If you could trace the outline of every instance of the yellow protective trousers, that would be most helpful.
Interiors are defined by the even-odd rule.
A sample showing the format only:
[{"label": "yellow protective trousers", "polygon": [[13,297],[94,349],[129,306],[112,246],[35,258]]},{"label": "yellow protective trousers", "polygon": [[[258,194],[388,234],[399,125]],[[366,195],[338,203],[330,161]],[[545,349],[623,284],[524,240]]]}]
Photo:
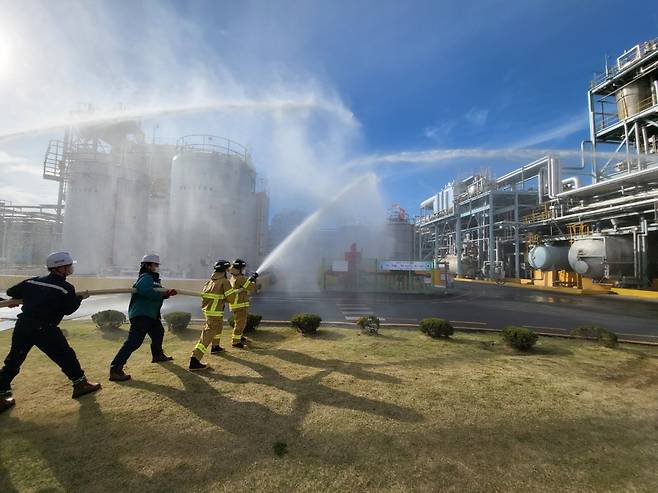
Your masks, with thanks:
[{"label": "yellow protective trousers", "polygon": [[192,356],[196,358],[200,361],[206,353],[207,354],[210,350],[212,345],[219,345],[223,324],[223,318],[217,317],[206,317],[206,324],[203,330],[199,341],[193,351]]},{"label": "yellow protective trousers", "polygon": [[240,341],[246,325],[247,317],[247,309],[246,308],[242,309],[238,309],[233,312],[234,322],[234,327],[232,337],[232,342],[235,343]]}]

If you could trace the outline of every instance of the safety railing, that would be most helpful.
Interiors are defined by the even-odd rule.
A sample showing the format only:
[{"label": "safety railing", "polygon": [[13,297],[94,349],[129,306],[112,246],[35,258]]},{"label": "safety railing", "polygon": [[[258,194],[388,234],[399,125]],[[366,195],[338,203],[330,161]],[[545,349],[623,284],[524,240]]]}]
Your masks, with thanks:
[{"label": "safety railing", "polygon": [[525,224],[529,224],[543,222],[551,219],[551,213],[548,204],[544,204],[543,206],[534,210],[529,214],[522,218],[522,222]]},{"label": "safety railing", "polygon": [[189,135],[179,138],[176,145],[178,152],[192,152],[215,153],[238,156],[246,161],[251,161],[250,153],[246,147],[236,142],[224,137],[208,135]]},{"label": "safety railing", "polygon": [[[594,113],[595,128],[597,131],[601,131],[618,123],[624,119],[632,117],[656,105],[651,96],[639,101],[636,110],[631,114],[631,110],[635,110],[627,103],[627,99],[622,99],[620,100],[622,112],[625,117],[620,119],[619,112],[620,108],[617,101],[602,99],[597,102],[601,105],[601,110]],[[614,105],[614,112],[609,109],[609,105]]]}]

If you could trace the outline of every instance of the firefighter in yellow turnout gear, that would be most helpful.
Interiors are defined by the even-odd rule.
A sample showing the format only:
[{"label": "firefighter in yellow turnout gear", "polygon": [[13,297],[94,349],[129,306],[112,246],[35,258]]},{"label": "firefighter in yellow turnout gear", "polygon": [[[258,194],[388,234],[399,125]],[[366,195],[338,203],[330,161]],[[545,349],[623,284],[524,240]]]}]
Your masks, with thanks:
[{"label": "firefighter in yellow turnout gear", "polygon": [[246,266],[246,262],[240,259],[236,259],[233,263],[230,270],[231,276],[231,285],[234,291],[227,299],[234,318],[234,326],[232,338],[232,347],[243,348],[246,340],[242,335],[246,325],[249,305],[249,299],[252,293],[256,288],[256,280],[259,273],[254,273],[248,278],[242,274]]},{"label": "firefighter in yellow turnout gear", "polygon": [[231,264],[225,260],[218,260],[214,266],[215,271],[211,277],[206,283],[202,291],[202,309],[206,322],[199,341],[195,347],[191,356],[189,366],[189,370],[201,370],[208,366],[201,363],[202,357],[210,351],[211,354],[217,354],[223,350],[220,345],[220,336],[222,331],[224,310],[226,299],[232,295],[234,291],[227,277],[226,273]]}]

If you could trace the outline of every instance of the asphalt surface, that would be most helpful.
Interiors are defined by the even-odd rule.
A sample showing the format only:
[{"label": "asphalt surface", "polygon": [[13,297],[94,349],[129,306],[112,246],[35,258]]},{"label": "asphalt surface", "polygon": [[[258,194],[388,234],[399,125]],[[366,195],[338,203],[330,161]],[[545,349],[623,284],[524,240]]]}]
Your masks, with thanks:
[{"label": "asphalt surface", "polygon": [[[612,329],[623,338],[658,342],[658,303],[621,299],[613,295],[589,296],[549,293],[509,287],[471,283],[458,283],[457,287],[445,295],[368,294],[362,293],[287,293],[274,291],[264,292],[252,298],[252,311],[261,315],[267,320],[287,321],[295,314],[301,312],[315,312],[328,322],[351,322],[363,315],[374,314],[385,324],[414,324],[426,317],[439,317],[449,319],[456,328],[498,329],[508,325],[521,325],[540,332],[563,334],[578,326],[592,324]],[[101,309],[115,309],[126,312],[129,299],[127,295],[90,297],[71,318],[87,318]],[[163,311],[190,311],[194,319],[202,317],[198,298],[178,296],[165,301]],[[14,319],[19,309],[0,309],[0,318]],[[11,319],[0,323],[0,329],[13,326]]]}]

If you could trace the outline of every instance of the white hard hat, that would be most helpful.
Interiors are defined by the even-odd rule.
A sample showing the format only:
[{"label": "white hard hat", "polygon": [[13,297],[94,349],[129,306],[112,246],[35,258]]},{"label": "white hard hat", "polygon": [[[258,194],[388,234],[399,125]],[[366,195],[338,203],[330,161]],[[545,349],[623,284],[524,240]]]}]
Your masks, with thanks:
[{"label": "white hard hat", "polygon": [[141,263],[155,263],[160,264],[160,259],[159,255],[155,254],[147,254],[142,258]]},{"label": "white hard hat", "polygon": [[46,268],[54,268],[62,266],[72,265],[77,262],[73,258],[69,252],[62,251],[49,254],[46,260]]}]

